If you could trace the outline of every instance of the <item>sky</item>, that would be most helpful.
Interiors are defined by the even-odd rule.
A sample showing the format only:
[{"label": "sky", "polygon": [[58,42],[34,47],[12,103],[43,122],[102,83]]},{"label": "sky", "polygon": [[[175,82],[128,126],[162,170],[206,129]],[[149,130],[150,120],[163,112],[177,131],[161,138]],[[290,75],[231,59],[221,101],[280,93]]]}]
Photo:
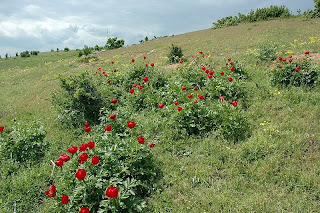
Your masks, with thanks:
[{"label": "sky", "polygon": [[252,9],[267,7],[271,5],[284,5],[296,14],[298,8],[303,11],[314,8],[314,4],[313,0],[53,0],[49,1],[31,0],[0,0],[0,54],[2,58],[8,53],[13,56],[17,53],[27,50],[36,50],[44,52],[59,48],[61,50],[67,47],[70,49],[83,48],[84,45],[93,46],[97,45],[104,46],[108,38],[113,37],[117,37],[125,40],[125,45],[129,45],[136,44],[147,36],[150,38],[164,36],[175,35],[210,28],[213,22],[226,16],[235,16],[240,12],[246,14]]}]

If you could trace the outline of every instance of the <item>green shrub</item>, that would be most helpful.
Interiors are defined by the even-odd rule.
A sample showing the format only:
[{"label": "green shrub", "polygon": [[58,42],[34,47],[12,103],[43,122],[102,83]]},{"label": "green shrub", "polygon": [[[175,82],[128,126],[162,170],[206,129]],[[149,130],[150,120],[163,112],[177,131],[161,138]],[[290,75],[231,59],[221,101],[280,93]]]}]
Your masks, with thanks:
[{"label": "green shrub", "polygon": [[49,145],[49,143],[44,140],[46,133],[44,126],[38,123],[34,122],[30,124],[28,123],[18,123],[13,126],[12,130],[6,138],[1,138],[2,142],[0,144],[0,151],[2,154],[1,156],[5,159],[12,159],[19,162],[23,162],[27,161],[36,162],[43,156]]},{"label": "green shrub", "polygon": [[119,41],[117,37],[112,37],[114,38],[108,38],[108,40],[105,46],[106,49],[114,49],[119,48],[123,46],[125,42],[123,39],[119,39]]},{"label": "green shrub", "polygon": [[181,60],[179,59],[182,59],[183,55],[181,47],[177,46],[176,47],[173,43],[171,47],[170,46],[170,51],[168,56],[170,64],[171,63],[177,63]]},{"label": "green shrub", "polygon": [[277,57],[277,53],[278,45],[274,44],[259,44],[257,50],[256,48],[254,52],[248,52],[248,54],[256,59],[256,62],[267,61],[272,61],[276,59]]},{"label": "green shrub", "polygon": [[39,51],[31,51],[31,55],[38,55]]},{"label": "green shrub", "polygon": [[94,80],[93,76],[88,73],[89,72],[85,72],[78,75],[70,76],[66,78],[60,77],[60,81],[61,89],[53,94],[52,101],[59,114],[59,120],[65,123],[73,126],[77,126],[85,120],[92,122],[97,122],[99,117],[99,111],[103,106],[103,100],[102,96],[97,87],[98,82]]},{"label": "green shrub", "polygon": [[303,60],[301,61],[293,62],[289,62],[290,59],[285,61],[285,63],[282,59],[277,65],[277,68],[273,69],[271,73],[271,81],[273,85],[286,86],[290,85],[298,87],[301,86],[313,87],[319,83],[320,69],[320,67],[312,62],[307,54],[306,54]]},{"label": "green shrub", "polygon": [[68,46],[67,48],[66,46],[64,49],[64,52],[68,52],[69,50]]},{"label": "green shrub", "polygon": [[24,51],[26,52],[21,52],[20,55],[22,57],[30,57],[30,52],[28,51]]}]

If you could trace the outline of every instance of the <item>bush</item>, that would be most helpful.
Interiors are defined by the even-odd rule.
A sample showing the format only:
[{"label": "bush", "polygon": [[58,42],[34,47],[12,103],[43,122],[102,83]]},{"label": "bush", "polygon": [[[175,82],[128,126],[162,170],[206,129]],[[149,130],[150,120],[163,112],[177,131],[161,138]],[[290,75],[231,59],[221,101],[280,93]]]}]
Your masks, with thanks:
[{"label": "bush", "polygon": [[26,52],[21,52],[20,55],[22,57],[30,57],[30,55],[29,51],[24,51]]},{"label": "bush", "polygon": [[172,44],[171,48],[170,46],[170,51],[168,56],[170,64],[171,63],[177,63],[181,60],[179,59],[182,59],[183,55],[181,47],[177,46],[176,46]]},{"label": "bush", "polygon": [[[47,190],[47,194],[55,197],[52,201],[52,207],[57,212],[79,212],[81,207],[89,208],[91,212],[141,212],[146,205],[144,199],[147,196],[152,192],[152,186],[158,176],[159,178],[159,173],[148,144],[142,144],[138,143],[137,139],[140,135],[135,128],[131,129],[125,127],[128,133],[126,137],[117,137],[121,132],[117,128],[113,128],[111,132],[106,132],[101,135],[104,131],[102,125],[93,129],[97,131],[89,136],[89,138],[95,138],[95,147],[92,146],[85,151],[77,151],[71,156],[70,160],[65,160],[61,170],[56,170],[54,177],[54,185],[57,187],[56,192]],[[87,172],[82,178],[76,175],[77,169],[83,169]],[[62,204],[61,199],[63,195],[68,195],[68,204]],[[115,193],[106,195],[106,192],[109,187],[114,187]],[[79,160],[81,156],[85,157],[86,160]],[[127,126],[125,121],[121,126]],[[58,205],[53,204],[58,202]],[[115,121],[119,118],[118,116]]]},{"label": "bush", "polygon": [[248,54],[256,59],[256,62],[267,61],[272,61],[276,59],[277,57],[277,53],[278,45],[274,44],[260,44],[257,49],[254,50],[256,51],[249,51]]},{"label": "bush", "polygon": [[85,120],[93,122],[97,122],[99,117],[99,111],[103,106],[103,101],[102,96],[97,87],[97,83],[94,79],[88,72],[85,72],[75,76],[71,76],[67,78],[60,77],[60,81],[61,89],[53,94],[52,101],[59,114],[59,120],[73,126],[77,126],[78,125]]},{"label": "bush", "polygon": [[308,55],[307,53],[302,61],[294,62],[289,62],[293,59],[289,60],[291,59],[284,61],[280,56],[279,64],[278,62],[277,68],[273,69],[271,73],[272,74],[271,79],[272,85],[286,86],[290,85],[298,87],[301,86],[313,87],[319,83],[320,69],[318,65],[313,64]]},{"label": "bush", "polygon": [[64,52],[68,52],[69,50],[68,46],[67,48],[66,46],[64,49]]},{"label": "bush", "polygon": [[49,145],[49,143],[44,140],[46,133],[44,127],[38,123],[34,122],[30,124],[26,123],[19,123],[13,126],[12,130],[6,138],[2,138],[2,143],[0,143],[0,148],[1,156],[5,159],[12,159],[19,162],[23,162],[27,161],[36,162],[43,156]]},{"label": "bush", "polygon": [[114,49],[119,48],[123,46],[125,42],[123,39],[119,39],[119,41],[117,37],[112,37],[114,38],[108,38],[108,40],[105,46],[106,49]]}]

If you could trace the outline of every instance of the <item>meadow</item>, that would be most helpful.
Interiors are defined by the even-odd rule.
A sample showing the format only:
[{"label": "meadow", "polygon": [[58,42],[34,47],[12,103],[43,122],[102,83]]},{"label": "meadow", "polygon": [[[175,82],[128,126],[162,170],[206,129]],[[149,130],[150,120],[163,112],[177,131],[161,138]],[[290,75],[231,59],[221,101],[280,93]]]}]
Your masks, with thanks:
[{"label": "meadow", "polygon": [[[60,197],[54,200],[44,194],[53,181],[52,168],[54,162],[73,145],[80,145],[94,138],[97,146],[107,144],[112,148],[118,142],[125,151],[117,153],[121,156],[130,149],[124,158],[132,152],[137,162],[151,162],[145,164],[144,173],[153,172],[135,193],[124,196],[130,186],[136,190],[134,183],[119,182],[119,199],[113,203],[113,197],[101,206],[115,212],[132,202],[136,207],[131,211],[157,212],[318,212],[320,207],[320,154],[320,95],[319,76],[313,87],[292,85],[284,86],[272,84],[273,70],[286,65],[277,57],[290,58],[299,64],[306,56],[319,71],[320,29],[320,19],[293,18],[245,24],[221,29],[209,29],[161,38],[139,44],[102,52],[85,64],[78,56],[77,51],[40,53],[29,58],[18,57],[0,60],[0,126],[6,127],[0,134],[4,141],[11,137],[22,137],[17,132],[13,135],[17,123],[31,126],[36,122],[45,128],[45,150],[38,150],[43,155],[17,161],[3,151],[0,163],[0,212],[62,212],[65,207],[60,202]],[[66,124],[57,119],[60,115],[53,102],[53,94],[59,94],[61,87],[60,79],[84,73],[88,74],[104,97],[99,122],[92,121],[91,132],[85,132],[83,125],[87,120]],[[181,47],[184,55],[182,63],[168,64],[168,55],[171,44]],[[106,128],[110,114],[116,112],[119,123],[111,123],[113,130],[109,132]],[[129,177],[142,182],[145,177],[137,174],[126,176],[120,171],[118,176],[111,178]],[[133,130],[126,128],[127,122],[133,120],[137,126]],[[105,150],[89,150],[91,155],[95,153],[107,156]],[[140,148],[141,143],[136,141],[137,136],[144,136],[146,143]],[[143,201],[126,201],[138,193]],[[70,206],[68,212],[78,212],[81,205]],[[132,86],[132,79],[143,86],[142,91]],[[107,101],[118,97],[117,108]],[[230,71],[230,61],[236,64],[236,72]],[[225,102],[218,100],[222,93],[229,97]],[[55,168],[56,174],[73,168],[62,170]],[[183,107],[181,113],[177,110],[178,105]],[[187,86],[187,91],[182,91],[181,86]],[[139,75],[139,69],[148,65]],[[209,70],[214,72],[211,81]],[[155,83],[164,81],[162,87]],[[178,98],[181,104],[174,105]],[[102,71],[106,72],[108,77],[103,76]],[[134,89],[133,94],[128,93],[130,89]],[[191,123],[200,117],[198,123]],[[105,138],[99,138],[103,131]],[[63,183],[58,178],[55,183]],[[112,205],[119,205],[113,210]],[[224,79],[225,84],[218,83]],[[140,103],[141,98],[147,101]],[[149,79],[142,80],[147,75]],[[117,127],[122,131],[117,133]]]}]

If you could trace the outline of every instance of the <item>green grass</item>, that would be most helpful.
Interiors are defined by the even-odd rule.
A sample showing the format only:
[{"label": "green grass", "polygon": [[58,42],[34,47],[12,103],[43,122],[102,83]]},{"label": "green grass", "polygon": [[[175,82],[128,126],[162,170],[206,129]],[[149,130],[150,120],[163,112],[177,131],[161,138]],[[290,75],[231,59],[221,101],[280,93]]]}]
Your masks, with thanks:
[{"label": "green grass", "polygon": [[[159,161],[163,176],[156,186],[157,190],[148,200],[148,212],[308,212],[318,212],[320,207],[319,201],[320,197],[320,120],[320,89],[292,88],[279,89],[270,85],[270,70],[273,62],[256,63],[256,60],[247,54],[248,49],[255,49],[260,44],[275,43],[279,45],[279,54],[286,56],[290,54],[302,54],[307,48],[312,54],[320,50],[320,19],[303,20],[299,18],[276,20],[254,24],[250,23],[216,30],[210,29],[152,40],[141,44],[108,51],[100,53],[97,60],[87,64],[80,63],[76,51],[43,53],[29,58],[12,58],[0,60],[0,124],[9,129],[14,123],[13,119],[24,121],[40,120],[45,126],[48,133],[46,139],[53,142],[44,159],[35,166],[24,165],[15,175],[3,176],[0,171],[0,212],[13,212],[13,204],[8,202],[17,200],[18,213],[26,209],[36,212],[45,212],[49,204],[43,194],[47,187],[47,180],[52,168],[50,162],[77,139],[76,135],[56,121],[57,114],[51,104],[51,93],[59,88],[58,75],[66,76],[87,70],[95,72],[98,66],[106,70],[118,69],[119,74],[124,74],[129,65],[131,58],[136,58],[137,65],[144,63],[142,56],[147,55],[147,62],[154,62],[157,68],[168,75],[175,71],[169,68],[166,57],[172,43],[182,47],[184,55],[187,59],[201,50],[205,53],[209,52],[212,59],[218,64],[223,64],[228,57],[242,61],[250,77],[247,87],[250,91],[248,110],[254,134],[249,139],[235,144],[222,138],[218,133],[214,133],[205,138],[190,137],[177,141],[166,141],[164,136],[154,150],[155,158]],[[138,118],[147,126],[153,113],[149,113]],[[0,162],[1,171],[16,166],[10,162]],[[310,37],[318,37],[318,42],[310,43]],[[166,133],[165,125],[161,124],[158,129]],[[145,128],[151,135],[155,134],[152,129]],[[115,64],[111,66],[110,60],[114,60]]]}]

